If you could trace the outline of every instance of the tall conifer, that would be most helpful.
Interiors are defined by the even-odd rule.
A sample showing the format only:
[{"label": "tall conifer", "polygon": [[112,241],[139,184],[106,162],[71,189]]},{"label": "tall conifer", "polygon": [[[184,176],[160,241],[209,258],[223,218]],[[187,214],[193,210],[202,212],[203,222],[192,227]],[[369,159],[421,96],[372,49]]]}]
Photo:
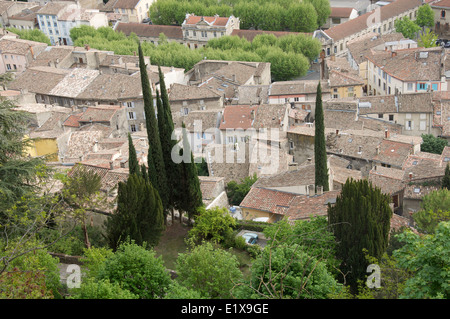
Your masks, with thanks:
[{"label": "tall conifer", "polygon": [[172,219],[174,210],[178,206],[177,202],[178,194],[182,191],[179,189],[180,181],[180,165],[176,163],[172,159],[172,150],[177,147],[177,141],[171,138],[174,131],[174,126],[172,114],[164,77],[160,66],[158,66],[160,89],[161,91],[159,100],[159,93],[157,90],[157,100],[158,121],[161,145],[165,166],[166,164],[166,170],[168,189],[168,208],[172,210]]},{"label": "tall conifer", "polygon": [[367,250],[367,254],[380,260],[387,247],[390,229],[390,220],[392,216],[392,211],[390,207],[390,197],[382,193],[380,189],[376,187],[372,187],[372,184],[366,180],[355,181],[349,178],[342,188],[341,192],[338,196],[334,205],[329,204],[328,211],[328,221],[338,243],[336,255],[342,262],[341,270],[343,274],[347,274],[345,279],[354,292],[356,290],[359,280],[365,281],[366,271],[368,264],[363,249]]},{"label": "tall conifer", "polygon": [[128,133],[129,153],[129,162],[128,160],[129,168],[129,173],[130,175],[139,173],[139,163],[138,163],[136,151],[130,133]]},{"label": "tall conifer", "polygon": [[[183,147],[182,151],[183,155],[183,159],[188,159],[181,162],[181,172],[182,180],[180,184],[184,191],[180,195],[180,209],[185,211],[188,215],[189,220],[197,214],[199,207],[203,206],[202,195],[200,187],[200,182],[198,176],[197,167],[196,167],[188,138],[187,131],[184,123],[182,123],[183,143]],[[181,218],[181,211],[180,213],[180,220]]]},{"label": "tall conifer", "polygon": [[327,162],[327,157],[325,139],[324,115],[323,111],[321,85],[319,81],[317,88],[315,107],[315,143],[314,147],[315,163],[315,181],[316,189],[318,185],[319,186],[323,186],[323,191],[329,191],[328,173]]},{"label": "tall conifer", "polygon": [[168,198],[167,197],[168,192],[166,172],[159,135],[159,130],[154,107],[152,94],[146,66],[141,45],[139,42],[139,64],[141,80],[144,105],[144,109],[146,121],[146,127],[149,145],[148,158],[148,171],[149,178],[153,186],[157,189],[162,201],[165,213],[167,213]]}]

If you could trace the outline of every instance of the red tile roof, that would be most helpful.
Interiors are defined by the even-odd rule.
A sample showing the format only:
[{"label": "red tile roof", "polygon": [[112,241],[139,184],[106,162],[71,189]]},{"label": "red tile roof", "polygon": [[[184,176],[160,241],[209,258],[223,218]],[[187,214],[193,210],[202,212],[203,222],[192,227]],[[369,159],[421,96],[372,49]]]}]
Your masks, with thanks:
[{"label": "red tile roof", "polygon": [[239,105],[229,105],[225,107],[223,113],[223,117],[221,121],[219,129],[223,130],[226,129],[247,129],[251,128],[253,123],[254,119],[252,119],[252,110],[256,115],[257,106]]},{"label": "red tile roof", "polygon": [[229,18],[228,17],[210,16],[200,16],[190,15],[184,22],[185,25],[193,25],[198,23],[203,20],[207,22],[208,24],[216,26],[225,26],[228,22]]},{"label": "red tile roof", "polygon": [[[324,31],[327,35],[331,37],[335,41],[340,40],[364,30],[368,28],[368,23],[371,19],[371,15],[375,13],[375,10],[372,11],[340,24],[333,27],[329,29]],[[421,0],[397,0],[387,5],[383,6],[379,9],[380,17],[380,22],[396,16],[404,12],[414,8],[420,6],[422,2]]]},{"label": "red tile roof", "polygon": [[253,187],[246,196],[243,200],[240,205],[241,207],[253,209],[268,212],[274,213],[284,211],[284,208],[288,208],[290,204],[298,194],[291,193],[273,190],[263,188],[259,188]]},{"label": "red tile roof", "polygon": [[435,7],[441,7],[450,8],[450,0],[443,0],[433,3],[431,3],[430,6]]},{"label": "red tile roof", "polygon": [[133,32],[139,37],[149,37],[158,38],[161,32],[169,39],[178,39],[182,40],[183,38],[182,30],[180,26],[156,25],[152,25],[140,23],[119,23],[116,28],[116,32],[122,32],[128,36]]},{"label": "red tile roof", "polygon": [[80,117],[81,117],[83,113],[78,113],[80,114],[73,114],[69,116],[63,124],[65,126],[76,127],[80,127],[80,122],[79,124]]},{"label": "red tile roof", "polygon": [[330,17],[336,17],[345,18],[349,18],[349,17],[351,13],[354,8],[350,7],[331,7],[331,10]]}]

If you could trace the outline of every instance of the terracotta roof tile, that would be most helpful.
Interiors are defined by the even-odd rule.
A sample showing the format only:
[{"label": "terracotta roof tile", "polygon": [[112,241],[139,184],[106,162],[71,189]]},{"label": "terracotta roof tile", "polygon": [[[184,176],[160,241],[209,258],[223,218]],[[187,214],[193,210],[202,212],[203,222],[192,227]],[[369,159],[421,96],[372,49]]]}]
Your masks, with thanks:
[{"label": "terracotta roof tile", "polygon": [[189,15],[187,19],[182,23],[185,25],[194,25],[200,22],[200,21],[204,21],[208,23],[209,25],[220,26],[226,26],[229,20],[229,17],[209,16],[201,16]]},{"label": "terracotta roof tile", "polygon": [[238,105],[229,105],[224,108],[222,120],[219,127],[221,130],[230,129],[247,129],[252,128],[254,119],[254,114],[257,110],[258,106]]},{"label": "terracotta roof tile", "polygon": [[[368,21],[375,10],[373,10],[355,18],[348,21],[332,27],[330,29],[323,31],[335,41],[343,39],[364,30],[368,29]],[[421,0],[397,0],[393,2],[380,8],[380,20],[383,21],[396,16],[400,14],[413,8],[419,7],[422,3]]]},{"label": "terracotta roof tile", "polygon": [[168,39],[176,39],[183,40],[183,35],[182,30],[180,26],[153,25],[146,24],[140,23],[119,23],[116,28],[116,32],[122,32],[128,36],[133,32],[139,37],[148,37],[159,38],[160,33],[164,33]]},{"label": "terracotta roof tile", "polygon": [[273,212],[281,207],[289,207],[290,204],[297,195],[293,193],[279,191],[256,187],[252,187],[246,196],[243,200],[240,205],[242,207],[269,212]]}]

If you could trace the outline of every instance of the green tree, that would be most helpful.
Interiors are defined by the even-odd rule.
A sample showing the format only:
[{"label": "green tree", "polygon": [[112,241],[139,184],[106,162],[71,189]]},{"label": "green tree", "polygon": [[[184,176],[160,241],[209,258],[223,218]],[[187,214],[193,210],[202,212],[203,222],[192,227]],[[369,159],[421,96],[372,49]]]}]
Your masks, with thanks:
[{"label": "green tree", "polygon": [[442,188],[446,188],[446,189],[450,190],[450,165],[448,162],[445,171],[444,176],[442,180]]},{"label": "green tree", "polygon": [[331,292],[341,289],[340,284],[335,280],[333,276],[327,269],[326,265],[318,258],[309,255],[302,249],[303,247],[297,244],[286,244],[282,243],[277,245],[272,245],[266,246],[261,255],[252,262],[251,269],[251,275],[250,282],[241,285],[245,288],[240,298],[288,299],[326,299]]},{"label": "green tree", "polygon": [[47,168],[44,164],[44,158],[30,158],[26,156],[26,151],[31,145],[31,140],[25,137],[29,117],[26,112],[12,110],[16,107],[12,101],[2,98],[0,100],[0,212],[7,207],[26,194],[32,193],[38,189],[40,184],[47,178],[49,172]]},{"label": "green tree", "polygon": [[174,220],[174,209],[178,206],[177,199],[182,191],[179,187],[180,185],[180,166],[172,158],[172,152],[177,152],[178,147],[177,142],[173,137],[174,131],[174,126],[172,113],[164,76],[160,66],[158,66],[158,70],[161,95],[161,99],[159,100],[157,95],[157,102],[158,122],[161,147],[164,161],[166,169],[168,190],[168,207],[172,213],[172,220]]},{"label": "green tree", "polygon": [[433,28],[434,26],[434,14],[433,10],[430,6],[429,4],[425,3],[418,8],[417,13],[417,17],[415,23],[419,26],[423,28],[427,27],[429,28]]},{"label": "green tree", "polygon": [[139,52],[139,64],[144,104],[144,109],[146,121],[147,138],[149,143],[148,160],[148,175],[152,185],[156,188],[162,201],[164,213],[167,214],[168,200],[168,192],[166,171],[159,134],[158,125],[153,104],[153,99],[149,81],[148,75],[141,44],[140,43],[138,48]]},{"label": "green tree", "polygon": [[423,197],[421,206],[421,210],[413,214],[413,218],[416,224],[418,229],[422,232],[429,234],[434,233],[436,228],[441,221],[450,221],[450,190],[445,188],[439,190],[433,191]]},{"label": "green tree", "polygon": [[314,145],[315,165],[315,186],[322,186],[324,192],[329,190],[327,159],[325,139],[325,132],[324,117],[322,101],[322,97],[321,86],[320,81],[317,87],[316,101],[315,104],[315,117],[314,121],[315,127]]},{"label": "green tree", "polygon": [[180,175],[181,178],[179,187],[182,191],[180,192],[178,201],[180,221],[182,217],[182,211],[187,212],[189,220],[198,214],[198,209],[204,205],[202,199],[202,197],[196,164],[192,153],[186,129],[184,123],[182,123],[182,141],[183,147],[180,151]]},{"label": "green tree", "polygon": [[395,21],[395,28],[396,32],[402,33],[402,35],[406,38],[412,39],[416,39],[417,35],[417,34],[420,30],[420,26],[418,25],[413,21],[409,19],[410,18],[406,16],[402,18]]},{"label": "green tree", "polygon": [[18,35],[20,39],[27,40],[44,43],[51,45],[50,39],[40,30],[39,29],[25,30],[13,28],[8,28],[7,30],[13,33]]},{"label": "green tree", "polygon": [[328,221],[338,243],[336,257],[342,261],[341,270],[345,276],[346,281],[352,289],[353,293],[357,289],[358,281],[364,278],[368,264],[365,256],[364,249],[367,250],[367,254],[379,260],[387,248],[390,229],[390,220],[392,215],[392,211],[390,207],[390,197],[382,193],[380,189],[372,186],[370,182],[366,180],[355,181],[352,179],[348,179],[342,188],[341,192],[338,196],[334,205],[329,204],[328,211]]},{"label": "green tree", "polygon": [[[5,294],[10,298],[14,298],[13,294],[19,294],[23,293],[42,298],[61,298],[61,292],[62,286],[60,280],[60,272],[58,266],[59,260],[51,256],[45,248],[34,249],[41,243],[32,240],[22,243],[19,239],[9,242],[0,242],[0,257],[7,256],[20,245],[26,246],[20,249],[26,249],[27,252],[10,261],[5,271],[0,276],[0,297]],[[15,298],[27,298],[27,296],[15,296]],[[8,277],[12,277],[13,281],[8,280]],[[2,280],[6,280],[6,283],[1,283]],[[34,276],[29,276],[31,274]]]},{"label": "green tree", "polygon": [[432,235],[420,236],[409,231],[399,235],[399,239],[405,244],[402,248],[393,253],[400,267],[407,270],[412,271],[414,275],[406,281],[405,288],[400,298],[415,299],[450,299],[450,289],[449,285],[450,279],[450,273],[449,269],[450,261],[450,248],[449,244],[450,236],[450,222],[441,222],[436,229],[436,232]]},{"label": "green tree", "polygon": [[183,286],[193,289],[201,294],[202,297],[213,299],[227,299],[231,298],[231,292],[234,285],[241,281],[243,276],[239,268],[239,263],[236,256],[230,252],[214,246],[209,242],[193,247],[189,252],[180,254],[177,259],[176,269],[178,276],[176,280]]},{"label": "green tree", "polygon": [[248,176],[242,179],[241,179],[240,183],[237,183],[237,182],[233,180],[227,183],[226,189],[227,195],[229,199],[230,204],[235,205],[239,205],[248,193],[250,190],[253,184],[257,181],[258,177],[257,177],[256,173],[252,175],[254,176]]},{"label": "green tree", "polygon": [[143,176],[132,174],[126,182],[119,182],[118,188],[117,209],[115,213],[108,217],[106,224],[106,230],[109,246],[115,251],[120,243],[130,239],[141,245],[146,242],[153,247],[157,245],[164,229],[164,216],[162,208],[162,203],[158,193],[148,180],[145,180]]},{"label": "green tree", "polygon": [[427,48],[431,47],[435,47],[437,46],[436,41],[438,38],[438,36],[431,31],[430,30],[429,28],[426,28],[425,32],[422,32],[419,37],[418,44],[421,47]]},{"label": "green tree", "polygon": [[324,25],[326,22],[328,18],[331,13],[331,9],[330,5],[329,0],[306,0],[306,2],[310,2],[314,7],[316,11],[317,15],[317,24],[319,27]]},{"label": "green tree", "polygon": [[101,187],[101,177],[93,171],[88,170],[82,165],[77,165],[71,172],[70,177],[62,179],[64,187],[62,192],[64,200],[70,209],[74,218],[80,221],[81,223],[84,235],[84,243],[86,248],[90,248],[91,244],[89,238],[87,227],[88,212],[98,207],[105,202],[105,196],[99,192]]},{"label": "green tree", "polygon": [[169,273],[165,268],[161,257],[157,257],[153,249],[146,249],[145,243],[143,246],[132,242],[121,244],[115,253],[104,261],[103,266],[98,275],[97,280],[108,280],[113,284],[120,284],[122,288],[129,291],[141,299],[155,299],[163,297],[164,293],[171,281]]},{"label": "green tree", "polygon": [[317,23],[319,19],[316,11],[313,5],[309,2],[301,2],[293,4],[289,7],[288,14],[289,28],[291,32],[312,32],[317,29],[318,25]]},{"label": "green tree", "polygon": [[129,163],[129,173],[130,175],[135,174],[139,174],[140,172],[140,167],[138,162],[137,157],[136,151],[133,143],[132,138],[130,133],[128,133],[129,156],[128,165]]},{"label": "green tree", "polygon": [[421,151],[426,152],[437,154],[442,154],[443,149],[447,146],[448,146],[448,144],[447,140],[443,138],[437,137],[431,134],[421,134],[423,141],[421,145]]},{"label": "green tree", "polygon": [[217,243],[221,243],[228,235],[232,233],[237,221],[229,214],[226,208],[221,208],[215,207],[207,210],[203,207],[199,209],[199,214],[195,218],[194,226],[189,232],[189,237],[194,243],[198,243],[202,241],[207,240]]},{"label": "green tree", "polygon": [[83,280],[79,288],[74,288],[70,290],[70,295],[67,299],[138,299],[138,296],[125,289],[122,288],[120,283],[115,282],[113,283],[106,279],[97,281],[92,279],[86,279],[88,280]]}]

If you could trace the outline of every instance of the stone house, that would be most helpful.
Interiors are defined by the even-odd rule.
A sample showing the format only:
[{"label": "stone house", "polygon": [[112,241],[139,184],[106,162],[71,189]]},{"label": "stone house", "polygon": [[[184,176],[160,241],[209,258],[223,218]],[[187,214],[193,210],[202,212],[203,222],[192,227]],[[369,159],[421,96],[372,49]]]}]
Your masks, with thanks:
[{"label": "stone house", "polygon": [[183,121],[183,118],[189,114],[189,112],[196,110],[210,110],[214,109],[221,110],[224,104],[222,96],[214,91],[206,87],[201,87],[174,83],[169,88],[169,98],[173,119],[175,123]]},{"label": "stone house", "polygon": [[117,0],[113,6],[114,12],[122,15],[120,21],[127,23],[141,23],[144,19],[149,18],[149,9],[154,0]]},{"label": "stone house", "polygon": [[434,13],[434,21],[435,23],[434,28],[434,32],[442,36],[447,36],[450,31],[450,1],[446,0],[442,0],[440,1],[433,1],[430,5]]},{"label": "stone house", "polygon": [[130,23],[120,22],[114,25],[115,31],[119,32],[123,32],[127,37],[132,33],[136,34],[140,41],[144,41],[158,45],[160,39],[159,38],[161,33],[165,35],[165,36],[169,42],[176,42],[182,44],[184,44],[183,34],[180,26],[156,25],[152,25],[141,23]]},{"label": "stone house", "polygon": [[437,91],[447,91],[447,83],[444,71],[444,66],[445,62],[443,52],[446,50],[442,47],[436,47],[434,48],[417,48],[394,50],[376,50],[372,49],[367,55],[368,63],[368,90],[369,94],[377,95],[387,95],[399,93],[403,94],[407,93]]},{"label": "stone house", "polygon": [[210,39],[219,38],[223,36],[231,35],[232,31],[240,28],[240,23],[239,18],[233,16],[227,17],[220,17],[217,15],[211,17],[209,16],[198,16],[188,13],[181,26],[184,41],[186,46],[189,48],[195,49],[204,46]]},{"label": "stone house", "polygon": [[334,26],[341,24],[357,17],[358,16],[358,12],[355,8],[349,7],[335,7],[331,6],[331,12],[326,22],[323,26],[320,27],[323,29],[328,29]]},{"label": "stone house", "polygon": [[3,37],[5,38],[0,39],[0,74],[7,72],[12,72],[19,73],[24,71],[30,64],[37,55],[47,48],[47,44],[27,40],[11,38],[7,38]]},{"label": "stone house", "polygon": [[364,35],[370,32],[375,32],[379,34],[385,34],[390,33],[396,29],[394,25],[396,20],[408,16],[411,20],[415,20],[418,8],[422,5],[422,0],[396,0],[388,4],[361,15],[348,21],[332,27],[326,30],[316,30],[313,36],[321,41],[323,50],[326,56],[334,55],[338,56],[342,56],[346,55],[348,50],[347,43]]},{"label": "stone house", "polygon": [[12,27],[21,30],[29,30],[36,29],[39,27],[37,19],[37,12],[43,7],[39,5],[23,9],[22,11],[16,14],[9,17],[9,21],[10,27]]}]

